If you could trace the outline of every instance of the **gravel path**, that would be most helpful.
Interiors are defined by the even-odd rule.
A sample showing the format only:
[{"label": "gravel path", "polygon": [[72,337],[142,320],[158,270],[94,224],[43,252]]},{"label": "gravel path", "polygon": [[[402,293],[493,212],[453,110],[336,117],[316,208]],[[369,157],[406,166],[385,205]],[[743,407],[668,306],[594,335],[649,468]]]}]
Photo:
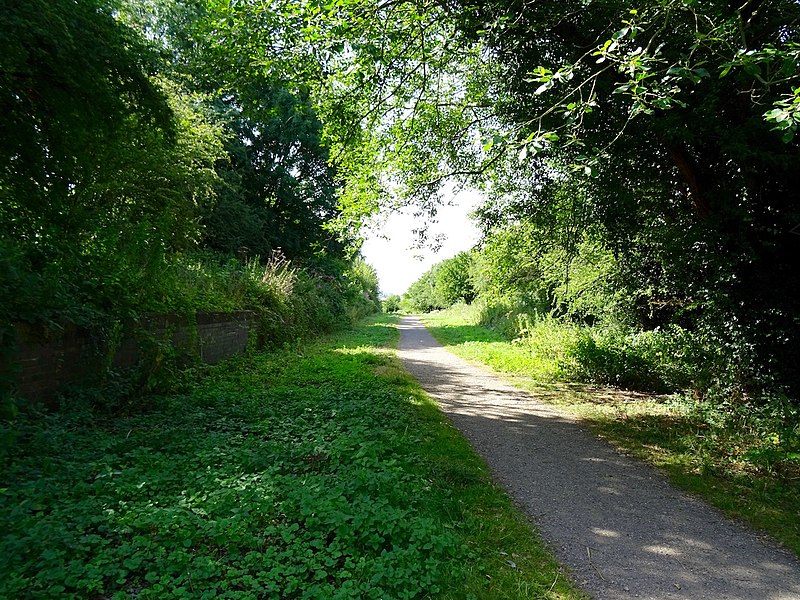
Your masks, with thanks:
[{"label": "gravel path", "polygon": [[576,583],[598,600],[634,599],[800,600],[800,560],[699,501],[675,490],[658,471],[615,451],[609,444],[585,432],[581,423],[444,350],[417,319],[408,316],[401,321],[400,359],[486,461],[497,479],[532,518],[561,561],[571,569]]}]

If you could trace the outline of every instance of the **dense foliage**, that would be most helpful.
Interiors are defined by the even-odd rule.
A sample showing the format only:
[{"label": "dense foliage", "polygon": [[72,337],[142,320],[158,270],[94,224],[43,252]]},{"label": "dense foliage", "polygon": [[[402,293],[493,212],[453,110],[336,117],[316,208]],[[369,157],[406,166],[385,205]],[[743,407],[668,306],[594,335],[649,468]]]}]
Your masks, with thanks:
[{"label": "dense foliage", "polygon": [[212,167],[222,153],[217,133],[186,97],[155,73],[157,58],[134,32],[115,21],[104,3],[58,1],[3,5],[2,74],[0,217],[0,245],[2,249],[2,320],[90,319],[99,310],[125,310],[153,293],[154,273],[163,266],[165,253],[189,248],[198,234],[196,223],[201,205],[209,201],[214,178]]},{"label": "dense foliage", "polygon": [[[16,319],[46,297],[36,316],[85,312],[81,307],[127,309],[152,296],[153,274],[176,253],[198,244],[241,257],[268,256],[278,248],[290,259],[343,258],[346,244],[329,230],[334,222],[345,242],[353,240],[364,217],[397,199],[434,212],[442,183],[449,177],[483,187],[489,200],[480,215],[488,242],[482,258],[494,274],[475,291],[520,296],[527,304],[550,306],[585,322],[612,317],[643,330],[679,326],[698,336],[718,359],[713,375],[719,388],[747,397],[769,388],[797,395],[798,271],[798,159],[800,7],[792,0],[758,0],[736,7],[727,2],[649,1],[635,7],[612,1],[550,3],[507,1],[437,3],[343,1],[326,4],[151,0],[94,0],[79,6],[65,1],[4,8],[9,25],[3,33],[3,274],[10,283],[3,306]],[[444,271],[425,293],[430,308],[473,295]],[[520,237],[521,259],[502,275],[500,238]],[[580,291],[581,285],[605,289],[600,296]]]},{"label": "dense foliage", "polygon": [[[299,362],[290,345],[296,338],[332,329],[379,308],[376,272],[357,257],[359,225],[386,205],[412,203],[422,214],[435,212],[446,180],[480,186],[488,199],[477,215],[485,236],[479,248],[439,264],[413,285],[402,304],[417,311],[473,302],[480,321],[502,332],[545,378],[587,380],[655,391],[687,390],[738,415],[757,404],[780,435],[772,450],[796,454],[800,389],[800,137],[800,3],[794,0],[709,1],[644,0],[636,6],[614,0],[520,0],[233,2],[226,0],[0,0],[0,391],[5,391],[15,320],[57,330],[66,322],[106,333],[144,312],[251,309],[257,312],[263,339],[284,348],[278,357],[168,400],[154,412],[107,423],[87,414],[23,415],[13,427],[0,401],[0,443],[11,455],[0,492],[4,529],[1,588],[6,595],[195,595],[199,588],[218,595],[316,594],[321,597],[419,597],[468,556],[439,521],[424,515],[437,469],[456,479],[464,467],[430,466],[415,454],[409,411],[375,383],[362,349],[344,348],[333,354],[343,361]],[[456,521],[463,506],[448,499],[443,512]]]},{"label": "dense foliage", "polygon": [[[790,101],[797,83],[797,29],[800,12],[795,2],[749,2],[738,9],[727,3],[653,2],[632,10],[613,3],[599,3],[584,11],[567,3],[557,9],[536,4],[513,23],[502,23],[488,39],[504,77],[516,84],[506,88],[506,118],[523,141],[520,153],[536,150],[536,138],[544,129],[561,138],[551,166],[554,174],[530,181],[525,163],[541,170],[545,161],[538,156],[513,169],[523,186],[504,186],[505,204],[488,209],[494,220],[511,215],[534,221],[540,234],[555,218],[561,231],[575,230],[565,249],[576,248],[588,234],[615,257],[615,287],[625,292],[639,324],[648,329],[679,324],[692,329],[723,357],[716,374],[730,391],[747,394],[767,386],[798,394],[796,334],[798,330],[798,280],[800,238],[792,231],[798,225],[798,145],[792,136],[791,116],[771,107]],[[510,6],[501,2],[483,4],[476,13],[484,24],[500,22]],[[527,44],[521,52],[517,41],[547,38],[549,45]]]},{"label": "dense foliage", "polygon": [[[800,554],[800,529],[797,525],[797,515],[800,510],[800,410],[787,399],[777,398],[757,406],[712,398],[704,399],[689,395],[658,396],[592,384],[553,382],[574,375],[585,382],[586,373],[581,373],[577,354],[563,351],[582,334],[592,334],[553,319],[537,321],[533,332],[511,341],[499,330],[479,324],[485,317],[485,307],[476,302],[424,315],[423,321],[437,339],[453,352],[473,362],[481,362],[499,372],[512,374],[516,385],[530,391],[538,398],[577,416],[597,433],[626,453],[647,461],[665,471],[676,485],[703,499],[735,518],[768,533],[795,552]],[[680,341],[669,336],[661,340],[670,344],[668,361],[652,352],[638,355],[655,367],[681,364]],[[626,370],[628,377],[664,376],[663,369],[642,371]],[[650,341],[639,346],[658,347]]]},{"label": "dense foliage", "polygon": [[[57,329],[70,322],[97,331],[148,312],[251,309],[259,313],[262,339],[278,343],[310,332],[325,331],[379,308],[375,272],[353,258],[355,239],[339,236],[327,228],[337,216],[337,180],[321,138],[321,125],[305,91],[266,70],[257,76],[244,69],[232,53],[219,52],[203,25],[213,9],[200,2],[88,0],[84,1],[0,3],[4,26],[0,36],[0,335],[4,353],[13,345],[12,322],[23,321]],[[4,366],[0,378],[5,385],[10,379]]]},{"label": "dense foliage", "polygon": [[[800,258],[797,125],[800,102],[800,5],[790,0],[765,0],[742,3],[657,0],[631,5],[615,1],[532,2],[366,3],[352,1],[339,4],[309,39],[334,54],[337,42],[347,49],[336,57],[349,68],[333,70],[319,94],[329,136],[345,152],[351,213],[374,208],[388,180],[404,199],[424,209],[435,203],[440,183],[449,176],[484,187],[489,199],[481,218],[489,237],[507,235],[518,225],[536,235],[537,253],[562,262],[564,295],[568,295],[572,261],[593,251],[609,273],[608,283],[619,294],[625,321],[646,331],[679,325],[698,337],[715,358],[714,385],[727,394],[753,398],[768,388],[799,396],[798,355]],[[332,117],[334,113],[359,118],[361,129]],[[380,167],[386,176],[369,178]]]},{"label": "dense foliage", "polygon": [[462,252],[451,258],[444,260],[436,264],[412,284],[404,296],[404,303],[406,310],[427,312],[434,310],[448,307],[458,302],[472,302],[476,294],[473,278],[473,256],[467,252]]}]

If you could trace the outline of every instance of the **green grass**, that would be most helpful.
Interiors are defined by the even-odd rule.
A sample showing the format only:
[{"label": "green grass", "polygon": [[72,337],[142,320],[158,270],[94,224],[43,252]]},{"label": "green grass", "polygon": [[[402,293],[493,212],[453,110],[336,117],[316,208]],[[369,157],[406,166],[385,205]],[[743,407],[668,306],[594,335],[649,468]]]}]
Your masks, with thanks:
[{"label": "green grass", "polygon": [[28,411],[1,434],[14,441],[0,464],[0,597],[68,598],[580,598],[546,548],[533,536],[529,523],[492,482],[486,466],[400,366],[392,348],[398,338],[393,317],[381,317],[339,335],[205,368],[200,378],[177,394],[145,398],[126,414],[104,415],[90,409],[90,398],[68,397],[70,409],[52,415]]},{"label": "green grass", "polygon": [[[509,373],[528,374],[541,380],[550,381],[557,380],[563,373],[555,347],[558,342],[556,338],[542,354],[531,351],[530,347],[512,344],[498,332],[479,325],[453,323],[451,320],[444,322],[444,315],[450,315],[450,312],[441,311],[424,316],[424,321],[439,341],[446,346],[457,347],[459,355],[466,359],[484,363],[499,371]],[[542,360],[541,355],[547,356],[547,360]]]},{"label": "green grass", "polygon": [[516,385],[530,391],[538,397],[584,419],[596,433],[625,451],[664,470],[676,485],[704,499],[733,517],[742,520],[767,533],[800,556],[800,454],[793,446],[799,428],[796,411],[775,405],[756,407],[747,405],[721,406],[695,400],[688,395],[662,396],[624,391],[614,388],[559,381],[557,370],[552,367],[557,351],[540,354],[532,353],[527,345],[509,342],[496,332],[474,324],[474,315],[469,307],[456,307],[452,310],[425,315],[422,319],[439,341],[461,357],[488,365]]},{"label": "green grass", "polygon": [[562,327],[541,328],[535,339],[527,338],[511,342],[500,332],[479,324],[480,316],[480,306],[459,304],[445,311],[438,311],[424,315],[423,320],[432,333],[442,344],[455,349],[462,358],[483,363],[503,373],[526,375],[540,381],[551,382],[574,378],[574,372],[578,370],[573,359],[566,350],[578,334],[574,329]]}]

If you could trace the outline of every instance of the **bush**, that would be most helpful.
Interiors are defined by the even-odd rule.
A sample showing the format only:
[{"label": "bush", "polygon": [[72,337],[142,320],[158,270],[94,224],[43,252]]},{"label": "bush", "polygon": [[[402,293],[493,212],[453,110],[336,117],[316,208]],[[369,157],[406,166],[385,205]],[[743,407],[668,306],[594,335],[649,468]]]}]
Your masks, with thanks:
[{"label": "bush", "polygon": [[700,365],[704,365],[703,352],[694,336],[677,326],[671,326],[665,329],[640,332],[632,331],[613,331],[584,328],[578,341],[567,350],[578,366],[575,376],[580,379],[599,383],[616,385],[624,388],[659,393],[673,392],[701,385],[707,378]]},{"label": "bush", "polygon": [[[117,372],[112,369],[111,360],[119,342],[119,332],[147,313],[179,314],[191,323],[196,312],[229,312],[248,310],[256,314],[256,335],[259,344],[271,348],[352,325],[355,320],[377,311],[377,280],[368,265],[361,263],[350,264],[343,261],[324,261],[312,268],[296,266],[279,253],[274,253],[265,261],[254,259],[244,262],[207,251],[188,254],[177,254],[160,262],[150,288],[137,305],[124,304],[128,310],[120,311],[113,305],[105,313],[99,310],[65,311],[60,317],[46,305],[33,306],[30,322],[42,326],[44,331],[74,324],[87,331],[95,343],[99,367],[90,379],[81,383],[81,393],[90,395],[96,408],[112,412],[121,407],[129,407],[129,399],[142,390],[159,391],[172,389],[183,380],[183,372],[196,359],[174,349],[170,343],[153,339],[136,329],[129,332],[145,342],[140,367]],[[16,381],[14,337],[10,329],[0,329],[0,357],[7,357],[7,367],[0,370],[0,420],[14,408],[13,388]],[[13,311],[14,304],[8,302],[0,307],[8,316],[9,325],[26,314]],[[3,269],[14,256],[8,255],[6,261],[0,260],[0,275],[4,269],[14,274],[14,268]],[[51,302],[61,300],[58,295],[46,296]]]},{"label": "bush", "polygon": [[379,298],[378,279],[376,271],[360,257],[357,257],[344,273],[346,282],[348,315],[352,323],[364,317],[380,311],[381,305]]},{"label": "bush", "polygon": [[479,303],[479,323],[500,333],[505,337],[510,340],[528,335],[535,323],[540,320],[540,316],[548,314],[547,305],[521,297],[511,299],[509,298],[483,301]]},{"label": "bush", "polygon": [[710,376],[704,365],[709,364],[706,353],[696,335],[675,325],[649,331],[639,331],[619,325],[602,327],[575,323],[565,316],[559,317],[540,313],[541,307],[528,305],[522,300],[501,300],[492,302],[481,301],[474,313],[476,322],[497,331],[505,338],[527,349],[529,358],[524,369],[542,379],[560,379],[613,385],[636,390],[662,393],[707,386]]},{"label": "bush", "polygon": [[400,311],[401,296],[397,295],[391,295],[382,301],[382,308],[384,312],[389,313],[396,313]]}]

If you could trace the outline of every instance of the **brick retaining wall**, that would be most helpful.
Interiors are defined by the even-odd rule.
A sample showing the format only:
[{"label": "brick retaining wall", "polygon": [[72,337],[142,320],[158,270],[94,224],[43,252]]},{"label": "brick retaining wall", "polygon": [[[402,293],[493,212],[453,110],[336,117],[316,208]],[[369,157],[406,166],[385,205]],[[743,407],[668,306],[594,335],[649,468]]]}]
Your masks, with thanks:
[{"label": "brick retaining wall", "polygon": [[[15,324],[16,352],[12,357],[17,393],[28,400],[47,401],[66,385],[92,382],[101,379],[108,365],[109,342],[73,326],[68,326],[59,331],[48,330],[23,324]],[[154,315],[124,327],[122,337],[109,364],[116,369],[130,369],[141,365],[157,342],[170,344],[179,356],[212,364],[245,351],[254,332],[254,313],[247,311],[232,313],[198,313],[193,319],[174,315]]]}]

